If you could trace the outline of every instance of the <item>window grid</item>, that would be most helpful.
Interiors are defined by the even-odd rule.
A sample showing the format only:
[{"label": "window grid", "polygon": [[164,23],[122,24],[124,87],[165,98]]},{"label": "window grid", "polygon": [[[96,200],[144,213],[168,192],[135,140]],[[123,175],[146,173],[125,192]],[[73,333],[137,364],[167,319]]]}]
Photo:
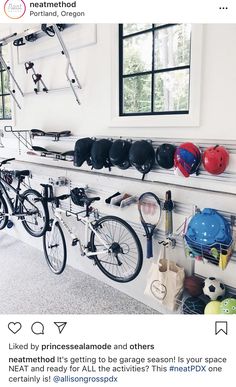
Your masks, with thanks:
[{"label": "window grid", "polygon": [[[158,112],[154,111],[154,99],[155,91],[154,93],[155,83],[155,74],[175,71],[180,70],[189,69],[189,77],[190,75],[190,65],[183,65],[174,67],[158,69],[155,70],[155,31],[162,29],[164,29],[178,25],[179,24],[164,24],[160,26],[155,26],[155,24],[152,24],[152,28],[147,29],[135,32],[127,35],[123,35],[123,24],[119,24],[119,116],[127,116],[160,115],[169,115],[188,114],[190,110],[170,111],[164,111]],[[150,71],[139,72],[128,74],[123,74],[123,41],[128,38],[152,32],[152,67]],[[123,80],[126,78],[130,78],[143,75],[151,75],[151,112],[143,112],[125,113],[123,110],[123,103],[124,95]],[[190,94],[188,93],[188,99]]]}]

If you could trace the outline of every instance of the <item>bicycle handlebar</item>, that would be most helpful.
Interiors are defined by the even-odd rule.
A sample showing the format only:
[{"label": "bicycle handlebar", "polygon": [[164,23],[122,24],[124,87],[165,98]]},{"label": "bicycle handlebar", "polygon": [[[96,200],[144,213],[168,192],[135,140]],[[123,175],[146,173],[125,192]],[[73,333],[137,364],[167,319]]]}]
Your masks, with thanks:
[{"label": "bicycle handlebar", "polygon": [[14,161],[16,159],[14,158],[9,158],[11,159],[6,159],[1,162],[0,163],[0,167],[5,164],[6,164],[11,161]]},{"label": "bicycle handlebar", "polygon": [[70,194],[63,194],[65,195],[61,195],[56,197],[44,197],[35,199],[35,201],[43,201],[48,203],[51,202],[55,202],[59,200],[65,200],[70,197]]},{"label": "bicycle handlebar", "polygon": [[70,196],[70,194],[63,194],[65,195],[56,196],[58,197],[47,198],[46,200],[50,202],[56,201],[59,200],[65,200],[69,198]]}]

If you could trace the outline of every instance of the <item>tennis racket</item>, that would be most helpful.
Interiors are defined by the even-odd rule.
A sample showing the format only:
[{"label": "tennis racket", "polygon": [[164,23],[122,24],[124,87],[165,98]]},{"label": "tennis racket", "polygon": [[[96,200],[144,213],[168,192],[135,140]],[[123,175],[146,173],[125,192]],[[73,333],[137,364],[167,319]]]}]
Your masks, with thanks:
[{"label": "tennis racket", "polygon": [[152,238],[155,230],[160,221],[161,217],[161,203],[159,198],[153,193],[148,192],[141,195],[138,202],[138,208],[142,225],[144,229],[147,240],[147,258],[153,258],[153,247]]}]

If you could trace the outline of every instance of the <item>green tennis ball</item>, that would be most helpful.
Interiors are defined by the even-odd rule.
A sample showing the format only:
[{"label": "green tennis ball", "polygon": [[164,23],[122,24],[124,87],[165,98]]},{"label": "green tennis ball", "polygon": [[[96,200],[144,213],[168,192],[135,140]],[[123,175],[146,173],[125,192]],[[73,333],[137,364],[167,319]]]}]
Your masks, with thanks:
[{"label": "green tennis ball", "polygon": [[236,299],[232,298],[228,298],[224,300],[220,303],[220,313],[223,314],[236,314]]},{"label": "green tennis ball", "polygon": [[220,310],[221,302],[219,301],[212,301],[208,303],[205,308],[204,313],[205,314],[220,314]]}]

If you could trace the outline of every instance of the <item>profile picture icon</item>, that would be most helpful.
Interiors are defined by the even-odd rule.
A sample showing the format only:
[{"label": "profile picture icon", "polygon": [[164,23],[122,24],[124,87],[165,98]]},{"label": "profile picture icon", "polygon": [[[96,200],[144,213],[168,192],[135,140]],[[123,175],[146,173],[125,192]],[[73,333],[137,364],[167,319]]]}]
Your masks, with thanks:
[{"label": "profile picture icon", "polygon": [[26,11],[26,5],[24,1],[25,0],[7,0],[4,4],[4,11],[6,15],[7,16],[12,19],[17,19],[22,18]]}]

